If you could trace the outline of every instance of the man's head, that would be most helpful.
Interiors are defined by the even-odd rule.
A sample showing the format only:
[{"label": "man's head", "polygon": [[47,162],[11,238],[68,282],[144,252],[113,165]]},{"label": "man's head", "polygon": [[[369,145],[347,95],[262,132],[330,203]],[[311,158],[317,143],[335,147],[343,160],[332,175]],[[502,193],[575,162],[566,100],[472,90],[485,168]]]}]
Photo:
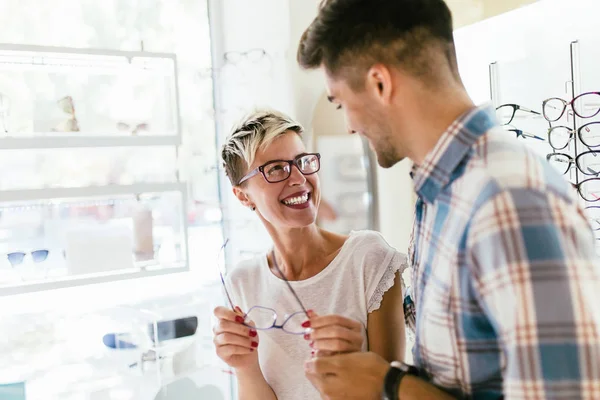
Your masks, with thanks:
[{"label": "man's head", "polygon": [[422,119],[427,103],[433,94],[439,94],[449,87],[461,86],[455,55],[451,14],[443,0],[324,0],[321,5],[318,15],[302,36],[297,55],[299,64],[306,69],[321,68],[325,71],[330,100],[344,109],[349,130],[365,135],[376,152],[381,166],[389,167],[409,155],[414,126],[418,126],[416,119]]}]

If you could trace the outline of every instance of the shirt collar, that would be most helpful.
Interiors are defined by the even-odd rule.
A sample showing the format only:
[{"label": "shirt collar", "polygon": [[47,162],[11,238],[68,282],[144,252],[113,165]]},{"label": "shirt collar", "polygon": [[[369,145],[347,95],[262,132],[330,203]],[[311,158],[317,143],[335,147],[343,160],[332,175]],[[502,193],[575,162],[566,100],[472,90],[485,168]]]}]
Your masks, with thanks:
[{"label": "shirt collar", "polygon": [[426,156],[421,165],[414,165],[411,174],[418,197],[429,203],[433,203],[440,192],[451,179],[453,174],[468,154],[474,143],[483,135],[498,124],[493,106],[489,105],[483,105],[472,109],[461,116],[450,125],[440,138],[435,146]]}]

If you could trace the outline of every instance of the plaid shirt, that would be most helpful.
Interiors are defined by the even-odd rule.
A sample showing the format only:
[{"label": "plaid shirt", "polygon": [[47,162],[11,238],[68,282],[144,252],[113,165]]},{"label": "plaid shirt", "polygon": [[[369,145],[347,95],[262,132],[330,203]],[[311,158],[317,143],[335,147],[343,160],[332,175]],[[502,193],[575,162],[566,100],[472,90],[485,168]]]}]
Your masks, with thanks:
[{"label": "plaid shirt", "polygon": [[497,126],[493,108],[482,107],[471,110],[452,124],[420,166],[413,168],[412,175],[418,196],[409,256],[413,269],[413,281],[405,301],[406,314],[416,330],[416,342],[413,351],[415,364],[432,383],[459,398],[494,399],[600,399],[600,269],[595,253],[593,235],[573,189],[551,166]]}]

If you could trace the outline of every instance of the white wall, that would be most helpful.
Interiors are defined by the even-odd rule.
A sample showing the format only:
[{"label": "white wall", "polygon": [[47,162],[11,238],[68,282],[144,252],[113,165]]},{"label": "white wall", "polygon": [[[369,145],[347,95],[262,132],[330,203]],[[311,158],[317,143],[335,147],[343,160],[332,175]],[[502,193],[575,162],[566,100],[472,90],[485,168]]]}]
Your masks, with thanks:
[{"label": "white wall", "polygon": [[[377,197],[378,201],[380,230],[391,245],[404,252],[407,248],[410,231],[412,225],[413,207],[415,198],[412,182],[408,174],[409,170],[409,162],[405,161],[390,169],[378,168]],[[289,0],[290,24],[290,44],[288,52],[288,62],[294,97],[294,116],[306,127],[312,127],[314,111],[320,98],[325,93],[324,78],[320,71],[302,71],[296,61],[296,51],[301,35],[317,14],[317,1],[305,0]],[[331,112],[327,114],[333,121],[341,117],[341,113]],[[339,123],[332,123],[332,126],[339,126]],[[337,134],[346,134],[345,129],[343,131]]]}]

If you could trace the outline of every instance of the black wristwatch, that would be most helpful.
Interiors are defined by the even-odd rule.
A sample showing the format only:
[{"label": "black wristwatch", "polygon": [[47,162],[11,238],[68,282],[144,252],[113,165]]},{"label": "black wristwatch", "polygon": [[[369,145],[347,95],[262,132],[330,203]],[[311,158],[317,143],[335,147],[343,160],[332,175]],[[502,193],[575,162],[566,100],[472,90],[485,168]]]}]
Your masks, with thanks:
[{"label": "black wristwatch", "polygon": [[393,361],[385,377],[382,393],[382,400],[399,400],[399,395],[398,393],[401,381],[405,375],[418,375],[418,370],[416,367],[408,365],[399,361]]}]

